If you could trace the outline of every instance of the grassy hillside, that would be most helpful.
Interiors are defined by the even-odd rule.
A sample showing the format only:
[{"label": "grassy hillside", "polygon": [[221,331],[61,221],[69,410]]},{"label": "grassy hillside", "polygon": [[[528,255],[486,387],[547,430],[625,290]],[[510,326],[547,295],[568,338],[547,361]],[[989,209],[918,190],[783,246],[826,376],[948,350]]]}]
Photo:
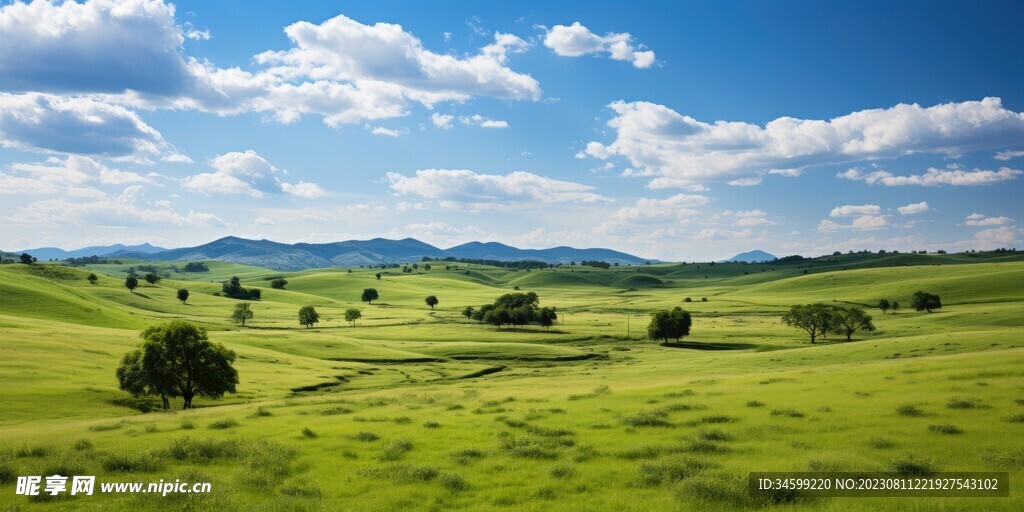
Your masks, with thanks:
[{"label": "grassy hillside", "polygon": [[[0,492],[2,510],[182,509],[187,510],[736,510],[1020,510],[1024,495],[1013,486],[1009,498],[822,499],[767,505],[745,494],[747,472],[765,470],[1008,470],[1016,483],[1024,473],[1024,263],[1015,255],[899,255],[845,255],[794,264],[680,264],[598,269],[580,267],[522,271],[464,265],[405,273],[398,269],[331,269],[286,273],[213,261],[210,273],[175,273],[171,263],[156,266],[169,277],[131,292],[122,286],[126,271],[140,262],[75,269],[50,265],[0,265],[0,402],[0,485],[13,486],[12,474],[96,474],[100,481],[211,480],[214,494],[184,496],[118,495],[32,500]],[[123,354],[138,345],[140,329],[173,319],[189,319],[209,329],[211,338],[238,352],[239,392],[220,400],[197,399],[195,410],[141,413],[145,404],[117,390],[114,370]],[[857,333],[850,344],[832,339],[812,346],[802,332],[782,325],[778,317],[792,304],[819,302],[870,307],[882,298],[902,303],[895,316],[871,309],[877,332]],[[479,306],[517,288],[538,293],[544,306],[557,306],[560,318],[549,331],[535,326],[513,330],[481,325],[460,315],[465,305]],[[643,339],[650,312],[681,305],[695,317],[692,333],[681,346],[667,347]],[[252,306],[255,316],[243,329],[227,319],[236,300],[220,296],[220,282],[235,275],[264,293]],[[911,311],[911,295],[919,289],[939,294],[945,307],[932,314]],[[315,305],[322,321],[311,330],[298,325],[297,310],[303,305]],[[360,291],[371,286],[381,295],[372,305],[359,302]],[[364,313],[353,328],[341,318],[353,306]],[[289,280],[284,291],[268,286],[275,276]],[[185,305],[174,298],[179,287],[192,292]],[[441,299],[435,310],[425,306],[426,294]],[[100,275],[95,286],[85,279],[91,271]]]}]

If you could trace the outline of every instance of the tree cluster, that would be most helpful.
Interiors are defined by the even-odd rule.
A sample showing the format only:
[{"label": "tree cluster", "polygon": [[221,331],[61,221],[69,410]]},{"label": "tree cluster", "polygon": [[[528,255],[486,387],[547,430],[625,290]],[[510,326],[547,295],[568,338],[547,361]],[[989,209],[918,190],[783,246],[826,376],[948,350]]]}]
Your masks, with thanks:
[{"label": "tree cluster", "polygon": [[522,270],[523,269],[542,269],[554,266],[546,262],[532,260],[512,261],[507,261],[487,259],[460,258],[450,257],[439,259],[424,256],[422,262],[440,261],[490,266],[501,268]]},{"label": "tree cluster", "polygon": [[689,335],[690,329],[692,325],[692,319],[690,314],[677,306],[670,310],[657,312],[651,315],[651,320],[648,326],[648,338],[655,340],[662,340],[667,344],[669,339],[675,339],[678,343],[681,338]]},{"label": "tree cluster", "polygon": [[539,307],[539,298],[535,292],[527,292],[525,293],[511,293],[503,295],[490,304],[483,305],[478,309],[467,308],[462,312],[469,318],[496,326],[500,329],[502,325],[508,325],[513,328],[532,324],[536,324],[548,328],[557,320],[557,308]]},{"label": "tree cluster", "polygon": [[187,263],[183,268],[183,272],[209,272],[210,270],[206,263],[199,261]]},{"label": "tree cluster", "polygon": [[782,320],[786,325],[804,330],[809,335],[812,345],[819,338],[827,338],[828,334],[844,335],[847,341],[851,340],[853,334],[860,330],[869,331],[876,331],[872,318],[860,307],[845,307],[822,304],[808,304],[806,305],[794,305],[788,312],[783,315]]},{"label": "tree cluster", "polygon": [[942,305],[940,297],[937,295],[921,291],[917,291],[912,298],[912,307],[917,311],[926,311],[930,313],[937,309],[941,309]]},{"label": "tree cluster", "polygon": [[119,387],[137,397],[148,395],[160,396],[164,409],[170,409],[170,398],[182,397],[184,409],[190,409],[195,396],[218,398],[227,393],[235,393],[239,373],[233,368],[235,353],[222,345],[209,342],[206,330],[191,323],[179,320],[146,329],[141,335],[144,340],[140,348],[126,354],[116,371]]},{"label": "tree cluster", "polygon": [[602,261],[590,260],[582,260],[579,265],[605,269],[612,267],[610,263]]},{"label": "tree cluster", "polygon": [[261,293],[260,289],[254,288],[248,289],[241,286],[240,280],[236,275],[228,281],[223,283],[222,287],[222,291],[225,296],[236,299],[245,300],[261,300]]}]

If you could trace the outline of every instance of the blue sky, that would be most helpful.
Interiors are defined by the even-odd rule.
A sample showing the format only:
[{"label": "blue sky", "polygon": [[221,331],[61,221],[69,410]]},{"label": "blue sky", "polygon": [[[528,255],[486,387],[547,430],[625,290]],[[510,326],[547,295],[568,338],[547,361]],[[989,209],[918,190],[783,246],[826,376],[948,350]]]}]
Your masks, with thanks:
[{"label": "blue sky", "polygon": [[183,2],[94,0],[80,3],[6,2],[0,16],[0,98],[0,247],[11,250],[48,244],[67,248],[118,242],[183,246],[233,234],[287,242],[411,236],[445,247],[471,240],[495,240],[523,247],[601,246],[666,260],[704,260],[758,248],[782,255],[866,249],[962,250],[1020,246],[1024,157],[1023,7],[1015,2],[855,2],[502,2]]}]

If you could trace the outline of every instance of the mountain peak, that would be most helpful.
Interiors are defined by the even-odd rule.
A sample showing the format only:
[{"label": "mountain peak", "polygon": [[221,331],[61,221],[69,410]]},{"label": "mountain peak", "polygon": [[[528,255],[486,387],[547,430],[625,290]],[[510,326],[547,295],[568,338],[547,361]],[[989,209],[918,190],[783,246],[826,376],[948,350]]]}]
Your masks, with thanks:
[{"label": "mountain peak", "polygon": [[753,250],[741,253],[733,257],[722,261],[725,262],[745,262],[752,263],[757,262],[772,261],[778,258],[774,255],[761,250]]}]

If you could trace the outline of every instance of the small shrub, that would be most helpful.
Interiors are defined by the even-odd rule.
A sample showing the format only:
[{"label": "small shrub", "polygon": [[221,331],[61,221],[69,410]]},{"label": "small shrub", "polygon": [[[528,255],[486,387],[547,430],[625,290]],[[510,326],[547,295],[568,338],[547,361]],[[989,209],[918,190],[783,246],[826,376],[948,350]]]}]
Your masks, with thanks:
[{"label": "small shrub", "polygon": [[929,425],[929,430],[935,432],[948,435],[952,435],[964,433],[962,429],[955,425]]},{"label": "small shrub", "polygon": [[400,459],[404,454],[412,449],[412,443],[406,440],[396,439],[390,441],[384,445],[382,452],[378,458],[383,461],[392,461]]},{"label": "small shrub", "polygon": [[703,440],[708,441],[728,441],[732,440],[732,436],[723,431],[719,429],[715,429],[713,430],[702,430],[698,432],[698,437]]},{"label": "small shrub", "polygon": [[971,409],[980,408],[982,405],[980,399],[956,397],[948,400],[947,407],[951,409]]},{"label": "small shrub", "polygon": [[900,458],[892,460],[889,465],[891,470],[905,476],[928,476],[936,472],[936,468],[933,462],[919,457],[909,454]]},{"label": "small shrub", "polygon": [[124,421],[115,423],[95,425],[89,427],[89,431],[97,432],[110,431],[120,429],[124,425]]},{"label": "small shrub", "polygon": [[93,443],[86,439],[80,439],[74,443],[73,448],[78,451],[82,451],[87,450],[93,448]]},{"label": "small shrub", "polygon": [[318,434],[309,428],[303,428],[301,432],[302,432],[302,435],[306,438],[314,439],[319,437]]},{"label": "small shrub", "polygon": [[746,480],[728,475],[699,474],[692,477],[683,479],[675,489],[676,496],[682,503],[715,504],[723,505],[728,508],[737,509],[749,508],[753,505],[748,494]]},{"label": "small shrub", "polygon": [[764,402],[759,401],[755,400],[751,400],[747,402],[746,401],[746,406],[755,408],[759,407],[763,407],[765,405]]},{"label": "small shrub", "polygon": [[190,430],[195,428],[195,426],[193,422],[187,419],[182,421],[180,425],[180,428],[184,430]]},{"label": "small shrub", "polygon": [[433,429],[440,428],[441,426],[438,422],[428,421],[423,424],[423,427],[429,429]]},{"label": "small shrub", "polygon": [[272,413],[268,410],[261,406],[256,409],[256,411],[250,416],[253,417],[267,417],[272,416]]},{"label": "small shrub", "polygon": [[482,450],[475,448],[462,448],[452,453],[452,458],[458,463],[465,466],[469,461],[484,458],[485,454]]},{"label": "small shrub", "polygon": [[354,435],[352,438],[359,441],[370,442],[378,440],[379,436],[371,432],[361,431]]},{"label": "small shrub", "polygon": [[711,453],[720,451],[724,450],[721,447],[713,442],[707,441],[694,441],[688,445],[688,451],[696,453]]},{"label": "small shrub", "polygon": [[574,466],[567,464],[559,464],[549,468],[549,473],[552,477],[561,479],[568,478],[574,475],[576,471]]},{"label": "small shrub", "polygon": [[923,416],[924,412],[918,408],[913,405],[909,404],[900,404],[896,410],[898,414],[902,416],[915,417]]},{"label": "small shrub", "polygon": [[307,485],[290,484],[281,488],[279,492],[283,495],[310,498],[320,498],[322,494],[320,489],[318,487]]},{"label": "small shrub", "polygon": [[705,416],[700,419],[700,423],[711,424],[728,423],[737,421],[737,419],[726,415],[711,415],[709,416]]},{"label": "small shrub", "polygon": [[434,479],[439,475],[439,470],[434,467],[395,463],[380,467],[372,468],[365,470],[363,474],[371,477],[390,480],[399,483],[407,483],[421,481],[429,481]]},{"label": "small shrub", "polygon": [[773,416],[782,416],[794,418],[801,418],[805,416],[804,413],[791,408],[782,409],[772,410],[770,414]]},{"label": "small shrub", "polygon": [[393,422],[397,424],[408,424],[412,422],[411,418],[403,416],[401,417],[397,417],[393,419]]},{"label": "small shrub", "polygon": [[216,421],[208,425],[208,428],[213,429],[226,429],[238,426],[238,422],[231,418],[227,418],[220,420]]},{"label": "small shrub", "polygon": [[18,458],[44,457],[50,453],[50,449],[43,446],[31,446],[24,445],[15,450],[14,455]]},{"label": "small shrub", "polygon": [[14,467],[14,465],[8,462],[0,460],[0,483],[6,484],[16,481],[17,477],[22,474]]},{"label": "small shrub", "polygon": [[102,465],[105,470],[109,472],[153,472],[163,468],[163,462],[152,453],[115,453],[107,455],[103,460]]},{"label": "small shrub", "polygon": [[1024,423],[1024,413],[1017,413],[1010,415],[1007,419],[1008,422],[1015,423]]},{"label": "small shrub", "polygon": [[681,480],[697,474],[708,467],[707,463],[692,458],[676,456],[665,460],[650,462],[644,462],[639,465],[637,471],[637,482],[643,486],[653,486]]},{"label": "small shrub", "polygon": [[355,411],[351,409],[346,407],[334,407],[336,408],[327,409],[320,411],[319,415],[328,416],[345,414],[349,414]]},{"label": "small shrub", "polygon": [[458,492],[466,490],[469,486],[466,480],[462,476],[455,473],[442,473],[439,479],[440,484],[444,487],[454,492]]},{"label": "small shrub", "polygon": [[878,449],[887,449],[895,447],[895,443],[888,439],[880,437],[872,437],[867,441],[867,445],[873,448]]},{"label": "small shrub", "polygon": [[674,425],[666,419],[667,413],[664,411],[650,411],[646,412],[639,412],[632,415],[622,416],[619,420],[624,424],[633,427],[670,427]]}]

